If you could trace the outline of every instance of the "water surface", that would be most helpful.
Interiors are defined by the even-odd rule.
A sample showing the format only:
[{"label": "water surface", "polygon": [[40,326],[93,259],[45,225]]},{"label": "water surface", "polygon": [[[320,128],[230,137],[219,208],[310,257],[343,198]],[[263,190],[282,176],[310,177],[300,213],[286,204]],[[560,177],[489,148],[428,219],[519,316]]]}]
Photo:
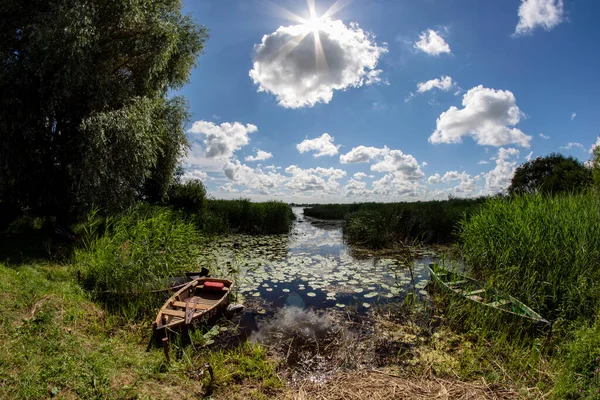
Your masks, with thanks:
[{"label": "water surface", "polygon": [[404,300],[408,294],[422,300],[428,295],[424,288],[430,278],[426,266],[433,260],[434,254],[416,250],[393,257],[355,257],[350,246],[343,241],[342,221],[323,221],[304,216],[302,208],[293,208],[297,218],[289,234],[264,236],[232,235],[211,244],[205,249],[205,257],[203,263],[223,273],[232,273],[236,275],[239,295],[247,301],[261,301],[273,309],[288,305],[318,309],[336,308],[341,309],[350,307],[361,311],[377,304]]}]

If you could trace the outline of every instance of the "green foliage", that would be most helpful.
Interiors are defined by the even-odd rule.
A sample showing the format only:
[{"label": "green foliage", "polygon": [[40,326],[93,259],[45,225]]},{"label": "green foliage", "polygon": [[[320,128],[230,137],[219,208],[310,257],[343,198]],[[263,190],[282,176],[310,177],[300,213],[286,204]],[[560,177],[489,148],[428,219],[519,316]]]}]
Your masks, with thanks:
[{"label": "green foliage", "polygon": [[189,212],[203,213],[206,205],[206,190],[201,180],[191,180],[185,183],[176,183],[169,189],[168,204],[177,209],[181,209]]},{"label": "green foliage", "polygon": [[187,117],[186,106],[181,98],[167,99],[170,89],[181,87],[187,80],[207,37],[207,31],[182,14],[180,0],[56,1],[35,0],[30,2],[4,1],[0,7],[0,64],[0,201],[38,215],[58,216],[60,220],[75,220],[95,204],[107,211],[122,210],[141,197],[161,200],[172,182],[175,165],[187,145],[183,128]]},{"label": "green foliage", "polygon": [[592,175],[590,169],[584,166],[583,163],[572,157],[566,157],[560,154],[554,153],[544,157],[539,157],[523,164],[517,168],[508,189],[510,194],[518,194],[539,192],[546,193],[576,192],[588,188],[592,181]]},{"label": "green foliage", "polygon": [[600,398],[600,325],[597,320],[592,326],[582,326],[574,332],[572,339],[565,343],[560,350],[559,355],[557,368],[560,372],[557,381],[554,393],[559,398],[569,398],[596,399]]},{"label": "green foliage", "polygon": [[[291,227],[293,221],[295,217],[289,205],[276,201],[272,201],[260,203],[253,203],[246,199],[240,199],[238,200],[209,200],[207,207],[207,215],[201,216],[199,220],[204,231],[209,230],[212,222],[213,229],[220,228],[224,230],[214,233],[229,232],[234,232],[256,234],[270,234],[287,233]],[[226,226],[218,226],[214,221],[221,221],[221,223],[226,223]]]},{"label": "green foliage", "polygon": [[162,207],[150,206],[139,206],[120,215],[102,219],[92,213],[87,224],[85,246],[75,251],[75,263],[80,272],[83,286],[94,293],[96,297],[101,297],[107,292],[119,294],[128,294],[130,299],[136,295],[166,287],[166,279],[194,269],[199,253],[202,238],[194,224],[186,220],[181,214]]},{"label": "green foliage", "polygon": [[547,319],[574,320],[578,318],[590,318],[598,312],[600,297],[600,234],[598,230],[600,223],[600,198],[590,193],[548,197],[538,193],[533,195],[518,195],[507,198],[490,198],[479,211],[461,224],[459,237],[462,243],[462,254],[474,273],[527,304]]},{"label": "green foliage", "polygon": [[305,209],[305,215],[327,219],[336,219],[345,218],[344,234],[349,243],[370,248],[384,248],[407,242],[436,243],[446,243],[455,240],[455,232],[458,223],[464,215],[472,213],[484,199],[450,199],[445,201],[439,201],[404,203],[370,203],[348,204],[316,205]]}]

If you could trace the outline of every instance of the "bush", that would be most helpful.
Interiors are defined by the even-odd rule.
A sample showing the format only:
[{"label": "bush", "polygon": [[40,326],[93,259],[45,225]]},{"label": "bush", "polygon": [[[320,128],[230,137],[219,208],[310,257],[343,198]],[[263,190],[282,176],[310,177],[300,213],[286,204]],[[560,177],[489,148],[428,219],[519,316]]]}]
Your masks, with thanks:
[{"label": "bush", "polygon": [[199,180],[191,180],[183,184],[179,183],[174,184],[169,191],[169,197],[168,204],[177,209],[181,209],[190,212],[202,212],[206,205],[206,190],[204,184]]},{"label": "bush", "polygon": [[84,247],[75,251],[75,262],[80,271],[83,285],[86,289],[101,297],[105,292],[133,294],[164,288],[169,277],[180,275],[194,269],[199,252],[199,245],[202,239],[194,224],[183,218],[181,214],[163,207],[153,206],[139,206],[120,215],[101,219],[93,212],[87,221]]},{"label": "bush", "polygon": [[600,303],[600,230],[600,199],[590,193],[559,195],[549,197],[538,194],[489,199],[479,212],[461,224],[460,235],[463,256],[475,274],[494,283],[498,287],[523,301],[548,319],[563,318],[570,321],[582,317],[588,319],[597,314]]}]

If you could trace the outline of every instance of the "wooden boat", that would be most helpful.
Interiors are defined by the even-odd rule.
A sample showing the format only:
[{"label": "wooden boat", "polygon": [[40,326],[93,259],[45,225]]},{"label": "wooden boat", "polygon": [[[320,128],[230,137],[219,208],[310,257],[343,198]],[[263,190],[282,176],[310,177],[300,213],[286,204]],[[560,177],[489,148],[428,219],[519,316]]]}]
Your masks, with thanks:
[{"label": "wooden boat", "polygon": [[184,325],[188,325],[193,321],[205,317],[211,316],[227,307],[229,300],[230,291],[232,287],[232,281],[228,280],[204,277],[199,277],[188,283],[167,300],[159,311],[155,321],[153,325],[155,330],[168,329],[176,329]]},{"label": "wooden boat", "polygon": [[507,294],[501,293],[491,288],[485,289],[483,283],[468,277],[457,272],[446,269],[436,264],[429,264],[429,270],[431,275],[432,281],[444,289],[451,293],[506,314],[520,317],[530,321],[538,328],[544,328],[550,325],[547,320],[517,299]]}]

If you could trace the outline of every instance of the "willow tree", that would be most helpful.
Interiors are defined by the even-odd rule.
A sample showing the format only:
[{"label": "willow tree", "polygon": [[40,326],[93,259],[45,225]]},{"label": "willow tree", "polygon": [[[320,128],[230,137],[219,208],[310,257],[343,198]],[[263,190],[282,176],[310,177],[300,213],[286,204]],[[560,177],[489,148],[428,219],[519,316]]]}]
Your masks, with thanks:
[{"label": "willow tree", "polygon": [[0,203],[17,205],[22,209],[40,215],[51,215],[72,220],[95,204],[107,210],[119,209],[144,196],[163,197],[170,184],[177,161],[187,147],[184,125],[188,117],[186,104],[182,98],[170,97],[169,93],[186,83],[207,38],[207,30],[182,13],[180,0],[3,0],[0,6],[0,129]]}]

